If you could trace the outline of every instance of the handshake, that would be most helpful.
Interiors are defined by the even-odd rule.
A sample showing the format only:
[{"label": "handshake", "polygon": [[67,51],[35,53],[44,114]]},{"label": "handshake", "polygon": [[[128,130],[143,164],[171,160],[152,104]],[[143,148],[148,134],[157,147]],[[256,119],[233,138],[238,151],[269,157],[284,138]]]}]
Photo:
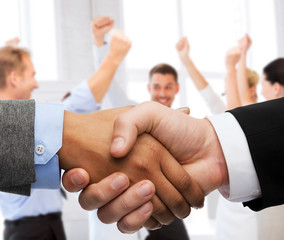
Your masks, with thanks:
[{"label": "handshake", "polygon": [[188,109],[182,110],[174,110],[153,102],[147,102],[134,107],[127,107],[101,111],[90,114],[80,114],[65,112],[63,128],[63,144],[58,153],[60,165],[66,172],[63,177],[63,184],[68,191],[76,191],[83,189],[78,200],[85,210],[92,210],[98,208],[98,216],[102,222],[109,223],[118,222],[119,231],[130,233],[137,231],[143,226],[149,229],[155,229],[171,222],[175,216],[183,219],[190,214],[191,207],[200,208],[204,205],[204,196],[216,189],[228,184],[228,177],[226,164],[221,147],[214,129],[209,120],[192,118],[185,113]]}]

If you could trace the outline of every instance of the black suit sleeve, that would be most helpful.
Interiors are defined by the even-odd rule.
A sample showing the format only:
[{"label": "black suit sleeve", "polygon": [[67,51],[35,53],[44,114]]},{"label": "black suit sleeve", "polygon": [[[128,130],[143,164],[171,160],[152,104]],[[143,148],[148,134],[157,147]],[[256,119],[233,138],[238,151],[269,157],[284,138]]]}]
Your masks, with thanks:
[{"label": "black suit sleeve", "polygon": [[250,105],[245,107],[241,107],[230,111],[238,121],[246,136],[252,158],[260,184],[262,194],[261,198],[244,203],[244,205],[250,207],[253,211],[258,211],[268,207],[284,204],[284,98],[268,101],[263,103]]}]

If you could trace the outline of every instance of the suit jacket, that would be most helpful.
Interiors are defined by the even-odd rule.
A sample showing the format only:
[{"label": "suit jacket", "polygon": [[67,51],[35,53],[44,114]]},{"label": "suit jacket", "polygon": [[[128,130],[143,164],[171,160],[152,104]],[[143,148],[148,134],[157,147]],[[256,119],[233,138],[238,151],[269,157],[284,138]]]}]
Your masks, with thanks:
[{"label": "suit jacket", "polygon": [[30,194],[31,183],[35,182],[34,148],[34,128],[35,102],[32,100],[0,100],[0,191],[4,191],[14,193],[26,195]]},{"label": "suit jacket", "polygon": [[244,203],[245,206],[249,206],[253,210],[258,211],[268,207],[284,204],[284,134],[284,98],[282,98],[262,103],[250,105],[245,107],[241,107],[230,111],[238,121],[246,136],[252,158],[259,181],[262,193],[262,197],[261,198]]}]

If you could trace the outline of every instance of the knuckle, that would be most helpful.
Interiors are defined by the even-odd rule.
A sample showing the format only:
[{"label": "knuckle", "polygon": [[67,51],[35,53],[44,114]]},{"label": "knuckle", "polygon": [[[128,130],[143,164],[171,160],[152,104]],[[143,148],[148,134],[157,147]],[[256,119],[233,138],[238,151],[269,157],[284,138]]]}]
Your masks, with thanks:
[{"label": "knuckle", "polygon": [[104,192],[95,188],[88,192],[83,191],[79,196],[79,202],[82,208],[86,210],[92,210],[97,208],[97,207],[105,204],[105,197]]},{"label": "knuckle", "polygon": [[164,205],[160,205],[158,206],[154,206],[153,213],[153,215],[163,215],[167,210],[165,206]]},{"label": "knuckle", "polygon": [[127,210],[131,209],[131,205],[129,200],[127,200],[129,199],[123,196],[121,199],[121,203],[122,209],[123,207],[126,211]]},{"label": "knuckle", "polygon": [[137,159],[136,164],[136,168],[145,173],[147,173],[151,171],[151,168],[154,166],[151,166],[150,162],[146,159]]},{"label": "knuckle", "polygon": [[192,181],[189,175],[188,174],[184,174],[180,177],[179,182],[182,187],[182,188],[184,191],[190,189],[192,186]]},{"label": "knuckle", "polygon": [[125,125],[127,123],[123,116],[119,116],[115,119],[114,123],[114,127],[119,127]]},{"label": "knuckle", "polygon": [[189,191],[194,193],[194,194],[191,201],[190,202],[193,207],[197,207],[199,208],[203,207],[205,198],[204,199],[204,194],[197,183],[193,180],[189,177],[191,176],[184,174],[186,175],[181,176],[179,181],[182,187],[182,191]]},{"label": "knuckle", "polygon": [[103,192],[100,188],[96,188],[96,190],[95,188],[93,192],[92,190],[92,195],[93,195],[91,199],[92,199],[93,203],[94,202],[102,203],[105,202],[106,198],[105,193],[104,195],[104,190]]},{"label": "knuckle", "polygon": [[175,198],[172,204],[173,209],[177,210],[182,208],[182,209],[184,208],[184,204],[188,205],[187,204],[183,197],[181,196],[179,196]]}]

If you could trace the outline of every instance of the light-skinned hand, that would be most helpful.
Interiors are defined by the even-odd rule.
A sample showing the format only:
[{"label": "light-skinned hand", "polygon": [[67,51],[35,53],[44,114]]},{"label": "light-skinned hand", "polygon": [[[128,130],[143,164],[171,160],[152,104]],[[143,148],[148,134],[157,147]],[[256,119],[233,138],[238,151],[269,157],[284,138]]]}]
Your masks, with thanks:
[{"label": "light-skinned hand", "polygon": [[241,51],[239,46],[237,46],[232,48],[227,51],[226,56],[225,63],[227,70],[235,69],[238,62],[239,62],[241,55]]},{"label": "light-skinned hand", "polygon": [[238,41],[241,52],[246,54],[252,43],[252,41],[248,34],[246,34]]},{"label": "light-skinned hand", "polygon": [[104,17],[100,17],[96,18],[92,21],[91,28],[92,28],[93,38],[94,44],[98,47],[102,46],[104,43],[105,39],[105,35],[112,29],[114,24],[114,20],[109,17],[105,16]]},{"label": "light-skinned hand", "polygon": [[109,53],[113,60],[117,62],[117,64],[120,64],[121,62],[127,54],[131,47],[131,42],[129,38],[120,30],[116,29],[114,29],[111,33],[110,48]]},{"label": "light-skinned hand", "polygon": [[137,106],[122,114],[115,120],[113,134],[112,138],[111,153],[114,157],[121,157],[127,154],[132,148],[136,141],[137,136],[146,132],[150,134],[162,143],[187,171],[193,179],[197,181],[206,195],[212,191],[224,185],[228,184],[228,176],[226,164],[223,153],[214,129],[207,119],[196,119],[183,113],[163,106],[154,102],[146,102]]},{"label": "light-skinned hand", "polygon": [[182,62],[186,61],[189,57],[190,47],[189,43],[187,39],[187,37],[182,37],[178,42],[176,45],[176,48],[179,56]]}]

